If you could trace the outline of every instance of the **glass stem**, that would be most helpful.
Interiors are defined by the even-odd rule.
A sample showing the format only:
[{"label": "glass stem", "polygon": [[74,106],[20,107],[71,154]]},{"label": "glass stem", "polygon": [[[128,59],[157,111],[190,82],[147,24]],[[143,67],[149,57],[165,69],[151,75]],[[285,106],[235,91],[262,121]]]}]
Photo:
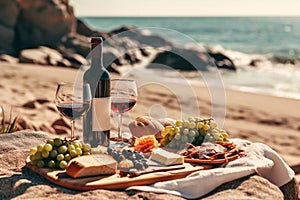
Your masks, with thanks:
[{"label": "glass stem", "polygon": [[117,142],[120,143],[123,141],[121,129],[122,123],[122,115],[120,112],[118,115],[118,138]]},{"label": "glass stem", "polygon": [[71,120],[71,139],[75,138],[74,137],[74,129],[75,121],[73,120]]}]

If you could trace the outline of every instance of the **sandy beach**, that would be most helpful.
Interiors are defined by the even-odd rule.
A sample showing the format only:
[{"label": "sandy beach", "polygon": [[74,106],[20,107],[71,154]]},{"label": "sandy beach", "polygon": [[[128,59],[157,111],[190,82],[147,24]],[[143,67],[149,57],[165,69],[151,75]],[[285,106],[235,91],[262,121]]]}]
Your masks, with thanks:
[{"label": "sandy beach", "polygon": [[[300,129],[299,122],[300,111],[297,109],[300,105],[300,101],[295,100],[264,95],[241,92],[226,89],[226,113],[224,127],[232,138],[241,138],[249,140],[253,142],[262,142],[274,148],[285,160],[290,165],[300,165],[300,158],[299,143],[300,139],[299,130]],[[55,91],[57,83],[62,81],[73,82],[77,74],[77,70],[72,69],[33,65],[23,64],[13,64],[1,63],[1,75],[0,90],[1,92],[0,103],[8,109],[12,105],[14,114],[19,113],[22,118],[36,129],[62,136],[67,136],[69,132],[68,121],[63,119],[55,108],[54,99]],[[126,125],[133,118],[144,115],[159,116],[164,116],[179,120],[182,114],[181,105],[188,107],[194,107],[195,102],[189,101],[179,103],[174,93],[166,88],[156,84],[150,84],[139,88],[138,102],[134,109],[127,116],[124,121],[125,131]],[[212,108],[211,98],[206,87],[192,86],[197,96],[199,108],[202,117],[210,117]],[[55,129],[55,121],[58,125],[62,120],[65,124],[59,124],[65,126]],[[111,72],[112,78],[121,76]],[[177,90],[181,87],[174,86]],[[113,131],[116,125],[113,123]]]}]

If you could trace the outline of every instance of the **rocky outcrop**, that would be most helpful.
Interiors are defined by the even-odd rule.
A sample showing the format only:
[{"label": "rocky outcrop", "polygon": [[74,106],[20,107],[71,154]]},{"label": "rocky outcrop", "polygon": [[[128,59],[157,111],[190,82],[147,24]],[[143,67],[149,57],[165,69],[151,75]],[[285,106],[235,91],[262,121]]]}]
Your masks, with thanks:
[{"label": "rocky outcrop", "polygon": [[75,32],[76,28],[76,19],[73,12],[73,8],[68,4],[68,0],[19,0],[18,3],[20,10],[15,28],[15,48],[23,49],[26,48],[33,48],[41,45],[56,48],[60,43],[62,37],[68,34]]},{"label": "rocky outcrop", "polygon": [[[59,199],[63,198],[70,199],[115,199],[171,199],[178,200],[184,198],[168,194],[158,194],[146,192],[126,191],[92,190],[94,191],[74,191],[51,183],[37,174],[26,168],[24,162],[29,154],[29,150],[30,148],[46,141],[51,136],[41,132],[22,131],[13,133],[0,135],[0,183],[1,187],[0,194],[0,199],[49,199],[54,198]],[[233,200],[248,199],[254,200],[267,199],[279,200],[283,199],[292,200],[297,200],[298,188],[293,186],[295,186],[295,179],[280,189],[265,179],[256,175],[253,175],[226,183],[220,186],[201,199],[206,200],[215,199],[213,200],[229,199]]]},{"label": "rocky outcrop", "polygon": [[[0,54],[9,54],[19,57],[19,62],[24,63],[32,63],[46,65],[54,65],[78,68],[85,62],[86,58],[90,52],[90,46],[89,41],[91,36],[100,36],[105,39],[104,46],[104,64],[109,71],[118,72],[123,65],[134,65],[140,62],[149,55],[148,49],[154,49],[158,54],[153,62],[161,65],[151,65],[151,67],[163,66],[168,68],[184,70],[207,70],[207,65],[215,65],[220,68],[235,70],[235,67],[229,58],[220,53],[216,54],[212,52],[210,59],[203,53],[193,50],[174,46],[172,42],[168,39],[134,27],[125,26],[110,32],[101,32],[93,30],[82,21],[74,16],[73,8],[69,5],[68,0],[11,0],[11,1],[0,1],[0,34],[1,38],[0,47]],[[2,61],[7,61],[3,58]]]},{"label": "rocky outcrop", "polygon": [[235,72],[236,68],[231,59],[224,55],[220,53],[216,53],[210,52],[211,53],[204,52],[200,52],[195,50],[189,49],[184,49],[173,47],[173,48],[159,52],[156,56],[152,61],[147,67],[150,68],[171,69],[175,69],[187,71],[191,71],[195,70],[206,71],[210,68],[215,67],[222,69],[233,70]]},{"label": "rocky outcrop", "polygon": [[14,0],[10,0],[12,1],[0,1],[0,33],[1,37],[0,48],[0,54],[3,53],[12,53],[14,52],[13,48],[13,44],[15,36],[15,32],[14,29],[16,24],[19,11],[18,5],[16,1]]}]

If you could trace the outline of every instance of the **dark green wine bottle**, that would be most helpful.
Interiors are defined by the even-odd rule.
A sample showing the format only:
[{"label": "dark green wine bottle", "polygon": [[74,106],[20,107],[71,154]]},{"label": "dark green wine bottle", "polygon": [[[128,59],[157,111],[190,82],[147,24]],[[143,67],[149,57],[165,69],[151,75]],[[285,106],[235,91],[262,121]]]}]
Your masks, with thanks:
[{"label": "dark green wine bottle", "polygon": [[90,68],[86,71],[83,78],[85,82],[90,84],[91,91],[93,98],[91,108],[84,117],[83,126],[83,139],[85,143],[89,143],[93,147],[97,147],[98,145],[109,146],[110,140],[110,112],[111,108],[110,93],[110,74],[103,65],[103,55],[102,51],[103,45],[103,41],[101,37],[91,37],[91,64]]}]

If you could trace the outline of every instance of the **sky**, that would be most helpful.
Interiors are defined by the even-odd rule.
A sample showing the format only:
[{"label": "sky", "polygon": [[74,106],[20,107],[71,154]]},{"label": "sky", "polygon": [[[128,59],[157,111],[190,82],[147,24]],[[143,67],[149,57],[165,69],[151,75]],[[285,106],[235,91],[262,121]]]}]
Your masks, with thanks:
[{"label": "sky", "polygon": [[74,6],[75,15],[78,16],[300,16],[300,0],[70,0],[70,4]]}]

